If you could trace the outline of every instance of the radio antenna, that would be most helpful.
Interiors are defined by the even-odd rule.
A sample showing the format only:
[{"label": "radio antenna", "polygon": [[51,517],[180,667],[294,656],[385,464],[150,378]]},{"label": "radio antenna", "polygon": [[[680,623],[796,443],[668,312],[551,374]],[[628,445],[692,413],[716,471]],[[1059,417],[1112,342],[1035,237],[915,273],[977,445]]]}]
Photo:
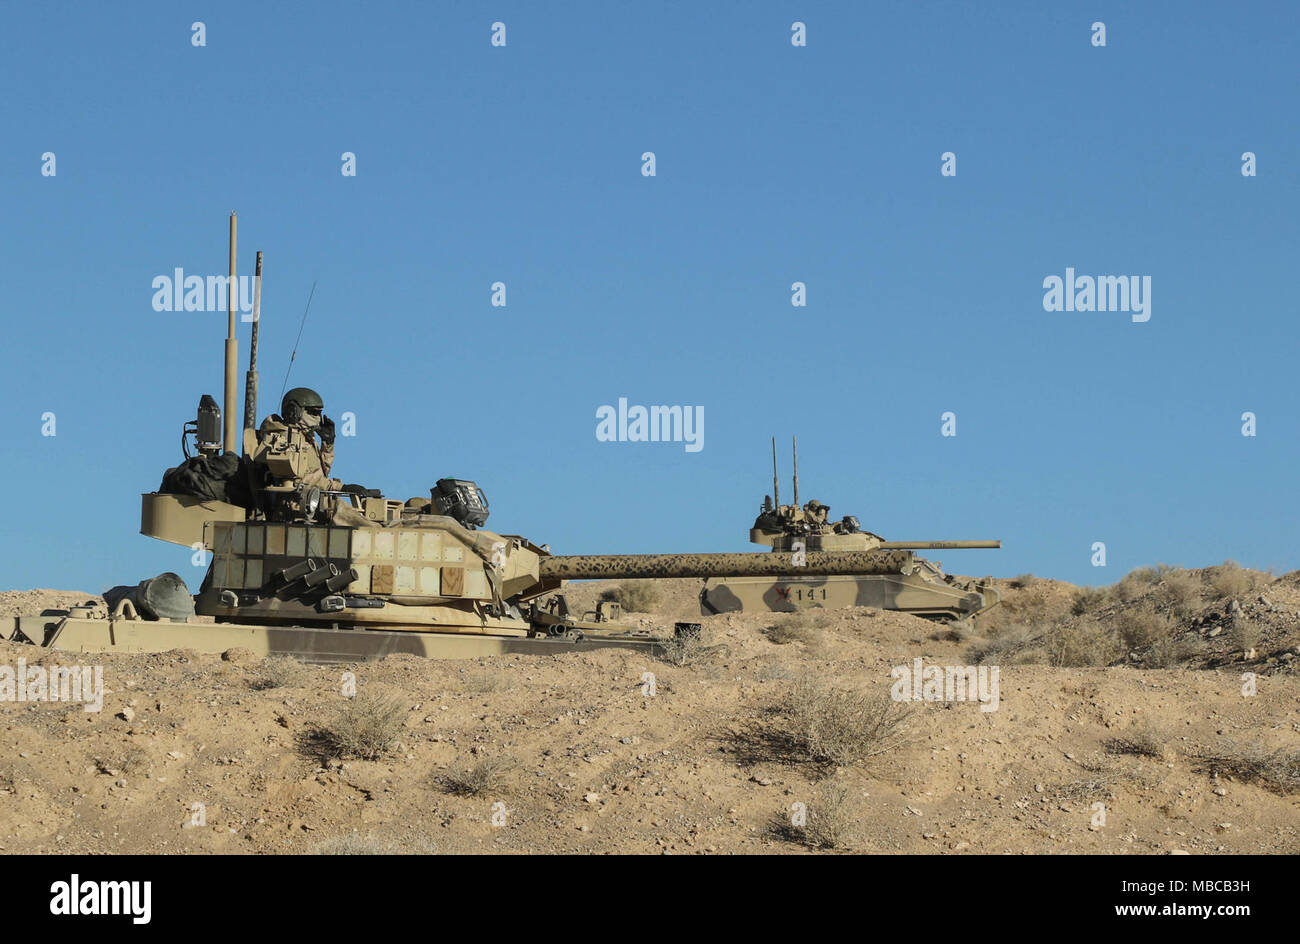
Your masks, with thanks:
[{"label": "radio antenna", "polygon": [[794,504],[797,509],[799,506],[799,483],[797,467],[797,437],[792,437],[793,463],[793,476]]},{"label": "radio antenna", "polygon": [[779,494],[779,481],[777,467],[777,455],[775,437],[772,437],[772,451],[773,473],[774,504],[778,512],[780,507]]},{"label": "radio antenna", "polygon": [[300,342],[310,308],[317,282],[318,281],[314,280],[300,325],[300,329],[291,355],[290,360],[282,386],[281,400],[283,397],[289,374],[292,368],[298,346]]}]

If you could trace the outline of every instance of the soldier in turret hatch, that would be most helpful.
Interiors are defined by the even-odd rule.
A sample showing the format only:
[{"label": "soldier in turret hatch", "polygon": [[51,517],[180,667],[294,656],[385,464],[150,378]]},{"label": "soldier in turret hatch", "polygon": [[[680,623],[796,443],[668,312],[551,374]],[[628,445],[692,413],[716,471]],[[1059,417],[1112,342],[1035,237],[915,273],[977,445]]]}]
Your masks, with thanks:
[{"label": "soldier in turret hatch", "polygon": [[300,387],[288,391],[283,397],[280,415],[272,414],[263,421],[257,433],[258,445],[252,457],[254,463],[266,466],[275,480],[283,485],[303,483],[317,487],[324,491],[339,491],[343,482],[328,477],[334,458],[335,424],[323,411],[323,400],[313,389]]},{"label": "soldier in turret hatch", "polygon": [[825,525],[828,519],[829,511],[829,507],[816,500],[811,500],[805,506],[805,518],[809,525],[814,529],[819,529]]}]

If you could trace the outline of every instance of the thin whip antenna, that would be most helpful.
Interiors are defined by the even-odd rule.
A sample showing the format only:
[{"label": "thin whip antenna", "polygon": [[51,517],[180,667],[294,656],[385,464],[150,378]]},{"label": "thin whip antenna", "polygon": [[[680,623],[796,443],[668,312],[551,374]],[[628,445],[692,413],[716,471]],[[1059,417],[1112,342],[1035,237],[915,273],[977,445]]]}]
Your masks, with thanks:
[{"label": "thin whip antenna", "polygon": [[281,400],[283,397],[289,374],[292,368],[298,346],[300,342],[307,318],[317,282],[314,280],[300,325],[300,329],[290,359],[282,386]]}]

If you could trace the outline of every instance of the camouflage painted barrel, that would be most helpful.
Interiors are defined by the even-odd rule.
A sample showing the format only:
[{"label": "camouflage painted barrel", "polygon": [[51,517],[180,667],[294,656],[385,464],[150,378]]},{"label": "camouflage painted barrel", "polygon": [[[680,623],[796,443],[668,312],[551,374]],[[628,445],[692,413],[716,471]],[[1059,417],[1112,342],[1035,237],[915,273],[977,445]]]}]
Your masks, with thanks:
[{"label": "camouflage painted barrel", "polygon": [[544,556],[540,562],[540,577],[572,580],[701,577],[871,575],[910,573],[914,555],[906,551],[872,551],[848,552],[809,552],[803,555],[803,564],[795,564],[793,552],[750,553],[607,555]]},{"label": "camouflage painted barrel", "polygon": [[1001,549],[1001,540],[958,540],[944,541],[883,541],[877,547],[884,549]]}]

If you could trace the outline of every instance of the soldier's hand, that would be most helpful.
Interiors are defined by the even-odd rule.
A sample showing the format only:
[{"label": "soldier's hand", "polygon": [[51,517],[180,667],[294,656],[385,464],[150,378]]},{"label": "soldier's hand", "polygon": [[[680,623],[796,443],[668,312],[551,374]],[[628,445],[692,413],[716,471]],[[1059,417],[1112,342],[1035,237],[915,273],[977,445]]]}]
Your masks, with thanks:
[{"label": "soldier's hand", "polygon": [[322,415],[319,432],[322,443],[328,445],[334,442],[336,433],[334,421],[326,416]]}]

